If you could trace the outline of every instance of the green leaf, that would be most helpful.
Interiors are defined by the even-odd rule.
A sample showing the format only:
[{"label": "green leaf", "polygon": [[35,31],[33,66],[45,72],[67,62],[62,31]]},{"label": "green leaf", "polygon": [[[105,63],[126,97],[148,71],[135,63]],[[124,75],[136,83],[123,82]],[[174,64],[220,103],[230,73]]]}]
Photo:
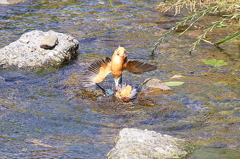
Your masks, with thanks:
[{"label": "green leaf", "polygon": [[229,26],[226,24],[220,24],[216,26],[218,27],[222,28],[221,27]]},{"label": "green leaf", "polygon": [[205,39],[202,39],[203,41],[210,44],[214,44],[214,43]]},{"label": "green leaf", "polygon": [[202,63],[203,61],[206,65],[210,65],[216,67],[227,65],[227,63],[222,60],[211,59],[209,60],[202,60]]},{"label": "green leaf", "polygon": [[171,81],[169,82],[164,82],[164,84],[171,87],[172,86],[178,86],[184,84],[186,82],[175,81]]},{"label": "green leaf", "polygon": [[232,35],[228,37],[223,40],[216,43],[214,44],[219,45],[221,44],[229,41],[233,39],[234,38],[238,37],[240,35],[240,31],[237,32]]}]

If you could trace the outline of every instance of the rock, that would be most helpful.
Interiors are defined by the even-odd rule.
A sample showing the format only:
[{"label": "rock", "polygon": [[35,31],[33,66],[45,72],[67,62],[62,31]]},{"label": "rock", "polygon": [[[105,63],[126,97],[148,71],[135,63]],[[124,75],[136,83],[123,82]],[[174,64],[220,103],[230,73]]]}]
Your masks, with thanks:
[{"label": "rock", "polygon": [[44,38],[41,43],[40,46],[41,48],[48,49],[53,49],[58,43],[58,37],[55,35],[49,35],[45,37]]},{"label": "rock", "polygon": [[169,78],[172,79],[179,79],[185,77],[181,75],[175,75]]},{"label": "rock", "polygon": [[121,130],[119,135],[118,140],[114,148],[107,154],[107,158],[110,159],[148,159],[157,158],[161,159],[172,158],[178,158],[186,156],[188,153],[190,145],[187,141],[170,136],[159,133],[153,132],[155,131],[142,130],[130,128],[123,128],[125,129]]},{"label": "rock", "polygon": [[[36,68],[57,67],[65,62],[70,60],[77,55],[77,51],[79,44],[78,40],[70,35],[66,35],[62,33],[59,33],[52,31],[45,32],[37,30],[33,30],[35,31],[28,32],[24,34],[16,41],[6,46],[0,50],[0,66],[4,68],[16,67],[21,68],[29,68],[31,69]],[[45,50],[39,46],[44,45]]]},{"label": "rock", "polygon": [[1,4],[5,5],[9,5],[16,4],[28,1],[29,0],[0,0],[0,6]]},{"label": "rock", "polygon": [[172,89],[163,83],[158,79],[152,78],[154,79],[148,78],[143,82],[143,86],[146,87],[153,88],[157,88],[164,91],[171,90],[172,90]]}]

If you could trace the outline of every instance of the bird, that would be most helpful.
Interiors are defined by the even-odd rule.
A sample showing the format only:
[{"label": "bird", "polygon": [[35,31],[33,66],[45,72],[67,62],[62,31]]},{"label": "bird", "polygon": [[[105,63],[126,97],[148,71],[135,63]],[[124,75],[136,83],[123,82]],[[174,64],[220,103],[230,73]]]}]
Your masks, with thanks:
[{"label": "bird", "polygon": [[116,86],[116,91],[117,89],[115,96],[116,98],[121,100],[122,101],[126,102],[130,101],[130,100],[135,98],[137,94],[137,92],[136,88],[135,88],[128,84],[124,83],[123,84],[119,84],[117,88]]},{"label": "bird", "polygon": [[122,82],[122,74],[124,70],[126,70],[132,73],[136,74],[155,70],[157,69],[157,66],[146,63],[141,61],[135,60],[128,60],[126,53],[126,51],[124,47],[119,46],[114,52],[111,58],[109,57],[104,58],[106,59],[100,59],[91,63],[87,70],[83,75],[81,81],[83,87],[89,87],[95,85],[96,85],[103,91],[104,95],[106,92],[98,83],[102,82],[105,78],[107,75],[111,73],[113,75],[115,84],[115,88],[117,89],[118,85],[123,83]]}]

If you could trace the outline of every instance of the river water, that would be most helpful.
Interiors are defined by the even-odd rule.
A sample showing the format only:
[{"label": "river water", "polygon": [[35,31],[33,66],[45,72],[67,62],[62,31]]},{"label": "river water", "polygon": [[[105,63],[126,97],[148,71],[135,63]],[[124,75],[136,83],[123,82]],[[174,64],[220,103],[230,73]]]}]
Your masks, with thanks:
[{"label": "river water", "polygon": [[[0,69],[0,158],[94,158],[98,159],[105,158],[107,153],[113,148],[119,131],[123,128],[135,128],[152,130],[170,135],[190,141],[195,147],[194,151],[186,158],[240,158],[239,148],[240,126],[240,115],[239,111],[240,103],[240,65],[239,58],[240,50],[235,40],[226,44],[220,49],[206,43],[201,43],[196,51],[190,55],[188,51],[202,28],[190,31],[180,38],[176,32],[168,36],[164,44],[160,45],[153,56],[149,56],[151,49],[162,33],[166,31],[186,14],[186,11],[174,17],[172,12],[163,14],[156,10],[157,0],[94,0],[90,1],[72,0],[57,0],[53,1],[35,0],[33,1],[7,6],[0,6],[0,48],[16,40],[24,33],[36,29],[45,31],[52,30],[72,35],[78,39],[80,43],[78,58],[57,69],[36,70],[32,71]],[[176,80],[185,81],[183,85],[176,87],[172,87],[173,91],[169,92],[152,92],[138,96],[138,98],[128,103],[120,102],[111,97],[101,97],[101,90],[84,90],[78,82],[81,76],[91,62],[111,55],[119,45],[125,47],[129,58],[133,58],[159,66],[158,70],[138,75],[124,72],[123,78],[124,82],[139,85],[147,78],[157,78],[163,81],[168,81],[173,75],[181,75],[185,77]],[[212,39],[219,40],[219,35],[224,36],[234,32],[234,24],[233,27],[218,29],[209,35]],[[213,67],[203,63],[202,59],[212,59],[223,60],[229,65],[218,67]],[[114,82],[110,75],[101,85],[105,88],[113,88]],[[201,22],[199,26],[205,26],[209,24],[208,20],[218,18],[212,15]]]}]

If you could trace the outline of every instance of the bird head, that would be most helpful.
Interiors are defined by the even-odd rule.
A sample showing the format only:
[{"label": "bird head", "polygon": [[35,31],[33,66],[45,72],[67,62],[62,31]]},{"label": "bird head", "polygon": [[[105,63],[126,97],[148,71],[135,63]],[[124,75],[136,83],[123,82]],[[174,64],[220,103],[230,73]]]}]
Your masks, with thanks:
[{"label": "bird head", "polygon": [[112,61],[114,61],[118,63],[122,62],[121,63],[127,62],[126,61],[127,55],[125,54],[126,50],[122,47],[119,46],[115,51],[112,57]]}]

